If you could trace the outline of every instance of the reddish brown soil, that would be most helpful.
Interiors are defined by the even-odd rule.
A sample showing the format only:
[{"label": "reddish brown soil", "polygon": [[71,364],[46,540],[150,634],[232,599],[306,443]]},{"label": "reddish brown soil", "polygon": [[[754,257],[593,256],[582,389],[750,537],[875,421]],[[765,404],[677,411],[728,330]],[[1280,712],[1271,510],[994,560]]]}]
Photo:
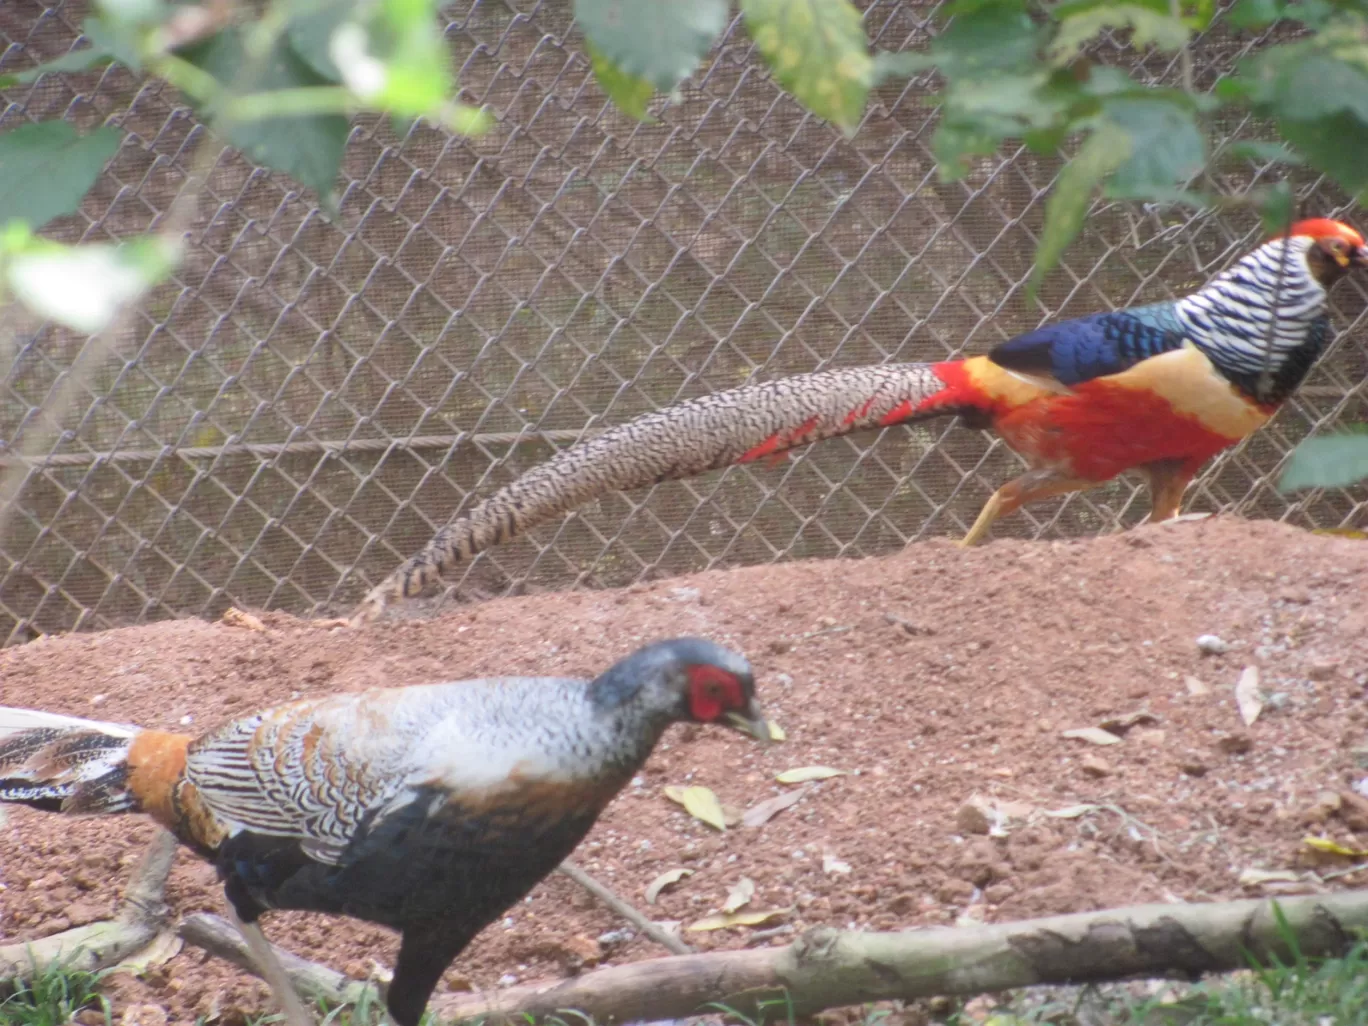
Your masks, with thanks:
[{"label": "reddish brown soil", "polygon": [[[39,641],[0,653],[0,702],[172,729],[190,715],[195,728],[295,695],[500,673],[591,675],[647,640],[696,633],[748,652],[755,665],[762,699],[789,739],[767,749],[712,730],[676,728],[576,855],[584,867],[641,907],[646,883],[676,865],[696,872],[661,897],[654,916],[688,923],[715,909],[743,874],[758,885],[752,908],[793,908],[785,922],[890,929],[974,919],[1001,920],[1148,901],[1225,899],[1250,894],[1236,879],[1244,869],[1302,866],[1300,843],[1321,791],[1349,792],[1363,775],[1368,674],[1368,544],[1273,525],[1226,519],[1155,527],[1077,544],[1000,542],[966,552],[939,541],[917,545],[892,558],[797,564],[710,573],[612,592],[552,594],[487,602],[430,621],[383,624],[362,631],[326,630],[270,615],[266,633],[192,620]],[[152,829],[139,819],[72,820],[15,809],[0,834],[0,937],[35,938],[108,913]],[[482,987],[567,973],[621,922],[558,875],[473,944],[448,975],[448,985]],[[163,1005],[175,1021],[267,1007],[260,985],[192,949],[145,979],[115,984],[116,1000]],[[662,796],[664,784],[702,783],[739,810],[782,792],[776,772],[817,763],[847,769],[761,828],[713,832]],[[264,920],[268,935],[300,954],[360,975],[393,956],[389,933],[349,921],[276,913]],[[1010,822],[1005,838],[977,834],[961,807],[974,793],[1051,810],[1091,801],[1115,807],[1075,818]],[[181,911],[223,908],[211,869],[182,853],[169,895]],[[1145,709],[1156,717],[1108,748],[1060,737],[1062,731]],[[1253,665],[1273,698],[1253,727],[1245,731],[1232,692],[1243,667]],[[1368,844],[1368,825],[1349,807],[1310,828],[1358,847]],[[685,935],[701,948],[757,943],[746,929]],[[653,957],[661,951],[640,939],[602,949],[610,963]],[[1200,655],[1195,638],[1210,632],[1230,643],[1226,655]],[[828,853],[851,866],[848,873],[823,871]],[[1191,694],[1189,674],[1210,686],[1210,694]]]}]

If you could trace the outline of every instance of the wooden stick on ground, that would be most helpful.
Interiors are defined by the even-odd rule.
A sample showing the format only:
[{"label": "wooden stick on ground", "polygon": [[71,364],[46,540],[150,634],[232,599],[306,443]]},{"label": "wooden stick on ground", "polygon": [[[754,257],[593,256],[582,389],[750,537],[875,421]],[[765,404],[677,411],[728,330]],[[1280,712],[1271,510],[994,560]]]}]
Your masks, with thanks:
[{"label": "wooden stick on ground", "polygon": [[[891,999],[910,1000],[938,995],[970,995],[1041,984],[1065,984],[1119,979],[1135,975],[1191,974],[1247,968],[1246,951],[1262,958],[1273,952],[1288,958],[1270,900],[1252,900],[1227,903],[1141,906],[987,926],[870,933],[814,928],[788,946],[673,957],[607,968],[562,981],[506,989],[490,995],[438,997],[432,1007],[439,1021],[485,1020],[490,1023],[519,1023],[572,1009],[601,1024],[684,1018],[717,1001],[749,1017],[778,1009],[802,1017],[826,1009]],[[1352,943],[1354,930],[1368,928],[1368,891],[1285,898],[1278,902],[1302,951],[1309,956],[1340,954]]]},{"label": "wooden stick on ground", "polygon": [[692,954],[694,949],[680,939],[663,929],[611,890],[575,864],[567,860],[558,867],[559,871],[578,883],[607,907],[639,929],[644,935],[678,956]]},{"label": "wooden stick on ground", "polygon": [[[750,1017],[779,1006],[801,1017],[826,1009],[892,999],[910,1000],[939,995],[972,995],[1040,984],[1073,984],[1179,972],[1191,975],[1247,968],[1246,955],[1289,957],[1269,899],[1222,903],[1146,905],[986,926],[869,933],[814,928],[787,946],[671,957],[606,968],[569,979],[475,995],[440,995],[430,1005],[436,1021],[526,1025],[527,1020],[576,1011],[601,1024],[686,1018],[712,1003],[723,1003]],[[1368,891],[1285,898],[1278,903],[1302,952],[1309,957],[1340,954],[1352,943],[1355,929],[1368,929]],[[336,1001],[357,1000],[367,985],[280,951],[279,955],[297,989]],[[195,915],[182,924],[182,937],[251,971],[252,964],[244,943],[229,924],[212,916]]]},{"label": "wooden stick on ground", "polygon": [[[332,1004],[359,1003],[367,990],[373,991],[372,998],[378,1001],[380,992],[372,984],[352,979],[323,965],[305,960],[275,945],[269,945],[297,993],[310,1000],[322,999]],[[194,913],[183,917],[178,929],[182,939],[250,973],[257,974],[257,963],[243,936],[230,922],[215,915],[204,913]]]},{"label": "wooden stick on ground", "polygon": [[27,979],[53,965],[60,964],[78,970],[95,971],[118,963],[146,947],[168,926],[169,912],[164,901],[164,891],[176,850],[176,840],[169,832],[160,831],[134,870],[116,916],[112,919],[86,925],[26,943],[0,946],[0,983],[19,978]]}]

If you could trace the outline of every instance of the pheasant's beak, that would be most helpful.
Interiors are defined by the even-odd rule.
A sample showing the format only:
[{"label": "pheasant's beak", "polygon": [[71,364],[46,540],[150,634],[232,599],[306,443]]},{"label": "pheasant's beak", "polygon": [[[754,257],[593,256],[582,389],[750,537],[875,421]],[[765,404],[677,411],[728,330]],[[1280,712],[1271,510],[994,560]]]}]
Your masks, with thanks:
[{"label": "pheasant's beak", "polygon": [[742,733],[749,734],[761,742],[768,743],[771,739],[769,724],[761,712],[757,703],[753,699],[744,712],[740,711],[732,711],[727,713],[724,718],[726,725]]},{"label": "pheasant's beak", "polygon": [[1350,257],[1349,263],[1351,266],[1364,267],[1368,267],[1368,246],[1362,246],[1354,249]]}]

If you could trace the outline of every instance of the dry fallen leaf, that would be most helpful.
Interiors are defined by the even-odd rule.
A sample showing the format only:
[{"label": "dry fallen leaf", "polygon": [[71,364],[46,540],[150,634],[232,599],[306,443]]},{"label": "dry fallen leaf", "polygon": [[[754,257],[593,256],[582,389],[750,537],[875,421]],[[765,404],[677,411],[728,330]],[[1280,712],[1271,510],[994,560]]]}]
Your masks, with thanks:
[{"label": "dry fallen leaf", "polygon": [[684,928],[686,931],[695,932],[712,931],[741,926],[757,926],[787,914],[788,909],[772,909],[766,911],[725,913],[707,916]]},{"label": "dry fallen leaf", "polygon": [[823,766],[809,766],[789,770],[779,773],[775,778],[779,783],[792,784],[823,780],[847,774],[845,771]]},{"label": "dry fallen leaf", "polygon": [[229,607],[222,615],[221,621],[224,625],[232,627],[239,627],[255,631],[266,631],[265,624],[256,616],[233,607]]},{"label": "dry fallen leaf", "polygon": [[1264,698],[1260,689],[1260,675],[1256,666],[1246,666],[1243,671],[1235,687],[1235,696],[1241,717],[1246,726],[1252,726],[1259,716],[1264,705]]},{"label": "dry fallen leaf", "polygon": [[1311,533],[1317,535],[1332,536],[1346,538],[1356,540],[1363,540],[1368,539],[1368,533],[1361,530],[1350,528],[1326,528],[1322,529],[1313,529]]},{"label": "dry fallen leaf", "polygon": [[1354,849],[1346,847],[1326,838],[1309,836],[1302,839],[1304,845],[1318,851],[1325,853],[1347,858],[1362,858],[1368,856],[1368,850]]},{"label": "dry fallen leaf", "polygon": [[666,888],[678,882],[687,876],[692,875],[694,871],[686,868],[675,868],[662,873],[652,880],[645,889],[645,897],[648,904],[655,904],[660,893]]},{"label": "dry fallen leaf", "polygon": [[1121,743],[1121,739],[1116,735],[1098,727],[1086,727],[1063,731],[1061,736],[1068,739],[1074,739],[1086,741],[1092,744],[1101,746],[1117,744]]},{"label": "dry fallen leaf", "polygon": [[1195,676],[1187,675],[1184,679],[1185,685],[1189,694],[1193,696],[1201,696],[1210,694],[1210,687],[1204,682]]},{"label": "dry fallen leaf", "polygon": [[682,787],[671,785],[664,788],[664,793],[667,798],[682,805],[691,816],[724,833],[726,829],[725,815],[716,796],[710,789],[700,786]]},{"label": "dry fallen leaf", "polygon": [[1054,810],[1045,810],[1043,814],[1048,817],[1063,819],[1074,819],[1098,810],[1098,806],[1094,804],[1078,804]]},{"label": "dry fallen leaf", "polygon": [[1247,869],[1240,874],[1238,881],[1242,886],[1258,886],[1269,883],[1283,883],[1298,882],[1301,878],[1300,874],[1287,870],[1275,871],[1252,869]]},{"label": "dry fallen leaf", "polygon": [[758,827],[763,825],[780,812],[797,803],[811,791],[813,787],[809,786],[783,793],[754,805],[743,813],[741,823],[747,827]]},{"label": "dry fallen leaf", "polygon": [[743,877],[730,888],[728,895],[722,906],[722,911],[729,914],[735,912],[750,902],[755,892],[755,884],[749,877]]},{"label": "dry fallen leaf", "polygon": [[850,864],[838,858],[834,855],[830,853],[826,853],[823,857],[822,864],[823,872],[829,874],[836,874],[840,875],[849,874],[852,870]]},{"label": "dry fallen leaf", "polygon": [[780,725],[773,721],[767,721],[771,740],[778,742],[786,741],[787,737],[786,733]]}]

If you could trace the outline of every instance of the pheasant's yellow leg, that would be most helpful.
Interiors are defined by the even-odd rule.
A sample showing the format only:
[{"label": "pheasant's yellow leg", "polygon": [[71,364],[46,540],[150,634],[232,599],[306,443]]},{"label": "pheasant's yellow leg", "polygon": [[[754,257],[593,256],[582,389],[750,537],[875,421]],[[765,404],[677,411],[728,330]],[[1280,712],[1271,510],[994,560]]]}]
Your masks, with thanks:
[{"label": "pheasant's yellow leg", "polygon": [[1066,477],[1051,469],[1041,469],[1031,471],[1005,484],[997,490],[985,505],[972,527],[959,544],[963,547],[973,546],[983,538],[996,520],[1012,513],[1025,504],[1045,498],[1089,489],[1096,486],[1098,482]]},{"label": "pheasant's yellow leg", "polygon": [[287,974],[258,925],[244,923],[238,917],[230,902],[228,906],[229,918],[243,937],[263,978],[267,983],[289,1026],[316,1026],[290,981]]},{"label": "pheasant's yellow leg", "polygon": [[1152,508],[1147,522],[1155,523],[1174,518],[1178,515],[1184,493],[1194,474],[1181,461],[1158,461],[1140,468],[1147,478],[1152,500]]}]

